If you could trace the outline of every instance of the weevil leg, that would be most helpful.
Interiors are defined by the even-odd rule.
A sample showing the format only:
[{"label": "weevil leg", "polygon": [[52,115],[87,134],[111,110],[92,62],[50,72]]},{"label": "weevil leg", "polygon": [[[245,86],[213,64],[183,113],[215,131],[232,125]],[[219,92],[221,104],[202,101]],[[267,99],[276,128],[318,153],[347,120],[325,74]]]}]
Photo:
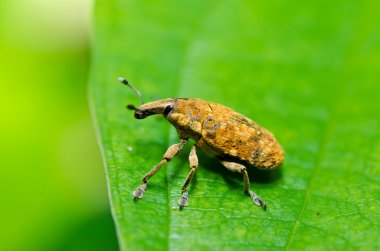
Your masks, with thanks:
[{"label": "weevil leg", "polygon": [[256,193],[252,192],[250,189],[250,183],[248,173],[245,166],[234,162],[221,161],[221,162],[225,167],[231,171],[235,172],[239,172],[243,174],[244,178],[244,192],[249,195],[256,205],[263,207],[264,211],[266,209],[266,205],[264,201],[258,197]]},{"label": "weevil leg", "polygon": [[180,142],[169,147],[164,155],[162,160],[155,166],[144,176],[142,180],[142,184],[133,192],[134,199],[139,199],[143,197],[146,189],[147,187],[147,182],[153,175],[159,171],[162,166],[168,162],[178,154],[179,152],[188,141],[187,139],[181,139],[181,141]]},{"label": "weevil leg", "polygon": [[195,172],[198,166],[198,158],[196,154],[196,147],[197,146],[193,145],[190,152],[189,157],[190,166],[190,170],[182,187],[182,195],[178,202],[180,209],[181,209],[186,206],[187,206],[188,202],[188,193],[187,188],[190,183]]}]

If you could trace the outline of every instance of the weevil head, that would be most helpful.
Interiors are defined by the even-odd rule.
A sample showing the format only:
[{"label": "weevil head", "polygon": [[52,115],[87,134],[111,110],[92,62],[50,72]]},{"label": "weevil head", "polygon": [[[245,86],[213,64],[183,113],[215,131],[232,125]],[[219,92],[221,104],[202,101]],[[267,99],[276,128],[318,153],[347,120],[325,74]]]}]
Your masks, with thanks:
[{"label": "weevil head", "polygon": [[133,105],[128,105],[128,109],[134,110],[135,111],[134,116],[136,119],[143,119],[149,116],[157,114],[162,114],[166,116],[173,110],[175,105],[176,99],[172,98],[167,98],[169,99],[158,100],[143,104],[138,107],[134,107]]},{"label": "weevil head", "polygon": [[157,114],[161,114],[175,127],[182,138],[197,137],[201,132],[201,124],[206,115],[212,109],[209,103],[199,99],[177,98],[171,98],[144,103],[143,102],[140,92],[136,89],[124,78],[119,78],[119,81],[128,86],[136,93],[140,100],[141,104],[138,108],[132,105],[128,105],[127,108],[135,111],[134,116],[137,119],[143,119],[149,116]]}]

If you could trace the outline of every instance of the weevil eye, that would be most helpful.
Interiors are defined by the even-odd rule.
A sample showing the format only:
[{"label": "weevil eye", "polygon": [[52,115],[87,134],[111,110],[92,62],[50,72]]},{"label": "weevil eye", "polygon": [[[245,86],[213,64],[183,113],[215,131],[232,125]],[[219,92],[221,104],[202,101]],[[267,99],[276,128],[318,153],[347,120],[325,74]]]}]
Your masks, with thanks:
[{"label": "weevil eye", "polygon": [[168,105],[165,109],[163,113],[165,115],[163,116],[168,116],[168,114],[172,111],[174,107],[172,105]]}]

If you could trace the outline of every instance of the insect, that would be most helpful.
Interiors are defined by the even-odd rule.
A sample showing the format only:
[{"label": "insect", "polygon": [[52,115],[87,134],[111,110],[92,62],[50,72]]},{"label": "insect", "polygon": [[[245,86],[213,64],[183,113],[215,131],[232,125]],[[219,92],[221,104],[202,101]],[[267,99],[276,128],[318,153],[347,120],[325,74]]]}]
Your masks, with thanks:
[{"label": "insect", "polygon": [[250,183],[247,170],[247,166],[254,166],[261,169],[271,169],[280,166],[284,159],[284,151],[271,133],[250,119],[240,114],[225,106],[195,98],[170,98],[144,103],[140,92],[136,89],[124,78],[119,78],[119,81],[128,86],[136,93],[140,100],[141,104],[138,108],[129,104],[127,108],[135,111],[133,116],[137,119],[144,119],[149,116],[157,114],[162,114],[176,129],[180,139],[180,142],[169,147],[164,155],[162,160],[147,173],[142,179],[142,183],[133,193],[135,199],[139,199],[143,197],[147,187],[147,183],[150,178],[161,169],[161,167],[174,158],[190,139],[195,141],[189,154],[190,170],[182,186],[182,195],[178,202],[180,209],[188,205],[189,195],[187,189],[198,166],[198,158],[196,152],[199,149],[215,157],[229,170],[243,174],[244,184],[244,192],[249,195],[255,204],[266,209],[266,205],[264,201],[257,196],[257,194],[250,190]]}]

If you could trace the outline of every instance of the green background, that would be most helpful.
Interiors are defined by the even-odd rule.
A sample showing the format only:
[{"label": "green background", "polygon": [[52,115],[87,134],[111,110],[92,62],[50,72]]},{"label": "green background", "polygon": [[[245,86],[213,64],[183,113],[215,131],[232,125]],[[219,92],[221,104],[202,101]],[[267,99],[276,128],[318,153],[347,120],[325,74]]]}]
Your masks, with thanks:
[{"label": "green background", "polygon": [[[379,118],[380,40],[378,6],[376,1],[265,1],[116,1],[100,1],[95,4],[95,31],[91,72],[91,96],[99,127],[109,180],[111,200],[121,247],[125,250],[159,249],[182,250],[294,250],[315,249],[350,250],[356,249],[373,250],[380,248],[379,203],[380,146]],[[248,116],[274,133],[286,151],[286,161],[280,171],[267,173],[250,170],[254,189],[268,204],[267,212],[257,207],[242,192],[242,177],[228,172],[214,159],[200,153],[200,165],[190,189],[189,206],[182,211],[178,210],[177,201],[180,196],[180,187],[188,172],[187,156],[189,147],[151,179],[145,197],[136,203],[132,199],[132,191],[139,185],[141,177],[158,162],[169,145],[178,142],[175,130],[162,118],[150,118],[140,121],[134,120],[132,112],[125,109],[126,103],[138,104],[138,99],[132,91],[117,82],[118,76],[125,76],[142,92],[145,100],[153,100],[171,97],[196,97],[226,105]]]},{"label": "green background", "polygon": [[88,1],[54,0],[55,1],[21,0],[0,0],[0,80],[1,84],[0,97],[1,114],[0,121],[0,199],[0,250],[117,250],[117,242],[113,222],[109,209],[104,171],[88,109],[87,92],[89,57],[89,26],[91,5]]}]

